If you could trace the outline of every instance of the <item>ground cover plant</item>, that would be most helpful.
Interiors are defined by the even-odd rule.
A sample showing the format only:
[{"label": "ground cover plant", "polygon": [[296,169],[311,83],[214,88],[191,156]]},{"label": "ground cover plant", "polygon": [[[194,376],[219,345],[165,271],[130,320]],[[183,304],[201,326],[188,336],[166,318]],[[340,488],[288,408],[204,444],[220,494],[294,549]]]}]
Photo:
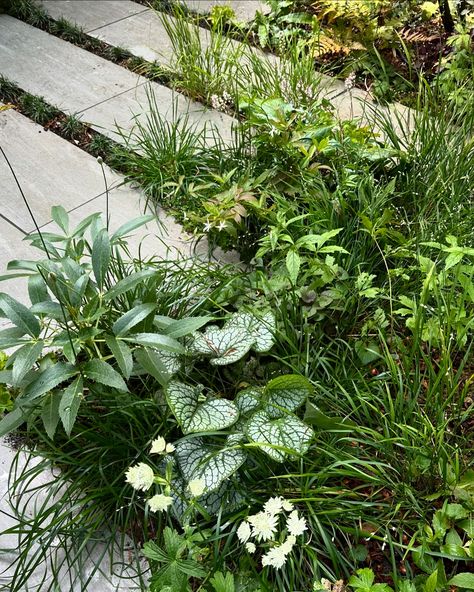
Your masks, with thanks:
[{"label": "ground cover plant", "polygon": [[[9,531],[19,537],[21,551],[5,590],[23,590],[38,563],[46,560],[50,567],[39,590],[91,588],[94,573],[80,574],[87,556],[107,553],[98,543],[126,547],[141,590],[230,592],[339,590],[421,592],[474,589],[472,570],[474,556],[473,389],[474,247],[472,243],[473,109],[469,102],[456,110],[422,85],[417,110],[410,122],[368,107],[365,121],[339,120],[329,102],[316,92],[297,95],[298,76],[266,78],[256,68],[255,83],[225,89],[211,68],[228,68],[208,54],[210,67],[203,86],[189,60],[181,63],[181,84],[225,101],[227,91],[241,120],[232,143],[225,143],[216,131],[211,145],[183,119],[170,124],[157,117],[151,94],[148,122],[137,127],[119,158],[130,179],[141,183],[150,200],[172,206],[191,231],[225,248],[237,247],[247,268],[210,266],[208,262],[134,259],[127,250],[126,236],[150,217],[133,221],[112,234],[96,214],[73,228],[62,207],[52,211],[59,230],[29,237],[42,252],[41,261],[11,262],[7,276],[27,275],[31,306],[26,307],[2,292],[0,311],[14,326],[0,333],[0,348],[20,347],[1,362],[3,433],[13,430],[29,445],[31,458],[24,469],[18,457],[11,474],[11,502],[19,523]],[[48,493],[33,519],[22,510],[38,488],[34,480],[51,463],[61,471],[41,488]],[[298,65],[289,57],[290,73]]]}]

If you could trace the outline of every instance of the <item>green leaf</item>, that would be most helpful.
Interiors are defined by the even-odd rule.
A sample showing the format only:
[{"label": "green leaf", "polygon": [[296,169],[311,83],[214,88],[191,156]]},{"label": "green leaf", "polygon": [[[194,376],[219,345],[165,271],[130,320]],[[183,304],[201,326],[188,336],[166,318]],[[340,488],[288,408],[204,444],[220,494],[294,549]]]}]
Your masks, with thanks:
[{"label": "green leaf", "polygon": [[133,369],[133,359],[131,351],[127,344],[120,340],[118,340],[114,337],[110,335],[105,335],[105,341],[113,355],[123,375],[127,380],[129,379]]},{"label": "green leaf", "polygon": [[146,224],[147,223],[156,219],[156,216],[153,214],[148,214],[136,218],[125,223],[116,230],[113,234],[110,240],[111,243],[115,243],[118,239],[126,236],[138,228]]},{"label": "green leaf", "polygon": [[167,335],[174,338],[179,338],[187,335],[199,329],[206,324],[212,320],[212,317],[202,316],[204,317],[190,317],[177,320],[173,320],[166,328],[163,332]]},{"label": "green leaf", "polygon": [[22,339],[25,335],[23,330],[16,327],[9,327],[0,331],[0,349],[6,349],[11,347],[15,347],[26,343],[25,339]]},{"label": "green leaf", "polygon": [[184,348],[178,341],[168,336],[155,333],[141,333],[137,334],[131,335],[123,339],[147,347],[152,347],[174,353],[180,354],[184,353]]},{"label": "green leaf", "polygon": [[210,579],[210,582],[214,589],[214,592],[235,592],[235,588],[234,577],[231,573],[227,572],[225,575],[221,572],[216,572],[213,578]]},{"label": "green leaf", "polygon": [[17,301],[6,293],[0,293],[0,316],[3,310],[3,316],[6,316],[14,325],[23,330],[25,334],[28,334],[34,337],[38,337],[41,329],[38,319],[29,311],[27,307]]},{"label": "green leaf", "polygon": [[61,362],[57,362],[39,374],[38,372],[36,377],[26,388],[23,394],[17,400],[19,404],[29,402],[52,390],[60,384],[78,373],[77,369],[73,365]]},{"label": "green leaf", "polygon": [[59,420],[59,405],[61,397],[61,392],[54,391],[45,398],[41,415],[45,430],[49,438],[53,440]]},{"label": "green leaf", "polygon": [[313,432],[311,428],[305,424],[294,415],[287,415],[283,418],[273,419],[264,411],[259,411],[252,416],[245,429],[248,439],[252,442],[260,444],[263,451],[276,461],[281,462],[286,458],[288,454],[304,454],[309,447],[310,442],[313,436]]},{"label": "green leaf", "polygon": [[59,405],[59,415],[66,433],[69,437],[76,419],[79,408],[82,400],[83,390],[83,381],[81,376],[78,376],[62,393]]},{"label": "green leaf", "polygon": [[191,348],[197,353],[211,357],[211,364],[216,365],[225,365],[233,363],[242,358],[251,348],[254,343],[253,337],[238,327],[225,327],[221,329],[215,326],[210,326],[202,333],[193,333],[193,340]]},{"label": "green leaf", "polygon": [[274,343],[274,334],[276,330],[276,323],[274,315],[271,311],[267,311],[263,315],[259,316],[249,313],[236,313],[225,325],[226,329],[233,329],[238,328],[251,336],[254,341],[252,348],[255,351],[261,353],[269,351]]},{"label": "green leaf", "polygon": [[22,424],[23,424],[26,418],[24,412],[21,408],[17,408],[10,412],[5,415],[0,421],[0,437],[4,436],[16,429]]},{"label": "green leaf", "polygon": [[298,253],[293,250],[289,250],[286,257],[286,265],[288,272],[290,280],[293,285],[296,284],[297,278],[298,277],[301,265],[301,259]]},{"label": "green leaf", "polygon": [[432,574],[428,577],[425,583],[423,588],[424,592],[436,592],[438,580],[438,570],[434,570]]},{"label": "green leaf", "polygon": [[201,392],[197,389],[183,383],[176,381],[172,381],[167,386],[165,390],[168,403],[172,411],[185,434],[196,432],[202,432],[222,430],[228,427],[237,421],[238,417],[238,409],[234,403],[225,399],[210,398],[202,402],[199,401]]},{"label": "green leaf", "polygon": [[29,370],[31,370],[38,358],[41,354],[43,349],[44,343],[42,340],[37,341],[39,342],[26,344],[18,350],[17,350],[12,370],[12,382],[13,386],[18,387],[20,382]]},{"label": "green leaf", "polygon": [[263,400],[264,389],[259,387],[249,387],[239,392],[235,398],[234,402],[236,405],[241,415],[247,415],[254,411],[259,407]]},{"label": "green leaf", "polygon": [[40,302],[51,300],[48,292],[47,287],[41,275],[37,274],[29,275],[28,282],[28,291],[30,300],[32,304],[36,304]]},{"label": "green leaf", "polygon": [[110,249],[110,240],[106,229],[102,229],[97,235],[93,243],[92,252],[91,254],[92,266],[99,289],[102,289],[109,266],[111,250]]},{"label": "green leaf", "polygon": [[469,590],[474,590],[474,573],[464,572],[455,575],[448,581],[448,585],[452,586],[456,586],[460,588],[465,588]]},{"label": "green leaf", "polygon": [[163,387],[169,382],[173,375],[169,370],[168,366],[162,361],[162,354],[153,350],[146,348],[135,351],[135,355],[137,362],[141,365],[143,369],[156,379]]},{"label": "green leaf", "polygon": [[122,391],[128,391],[127,386],[120,374],[109,364],[103,360],[93,359],[83,365],[83,372],[85,377],[91,380]]},{"label": "green leaf", "polygon": [[52,218],[65,234],[68,234],[69,228],[69,217],[67,212],[63,206],[58,205],[51,208],[51,214]]},{"label": "green leaf", "polygon": [[116,336],[122,336],[128,333],[128,331],[139,323],[152,313],[156,309],[156,304],[150,303],[144,303],[136,306],[123,315],[113,324],[112,329]]},{"label": "green leaf", "polygon": [[143,269],[124,278],[118,282],[105,293],[103,297],[104,301],[109,301],[131,290],[140,283],[151,276],[156,275],[157,271],[154,269]]},{"label": "green leaf", "polygon": [[339,417],[331,417],[326,415],[318,409],[315,405],[308,401],[304,418],[305,422],[315,426],[320,429],[331,431],[353,431],[358,425],[347,419]]},{"label": "green leaf", "polygon": [[266,411],[270,417],[275,418],[281,417],[287,413],[294,411],[303,404],[306,400],[313,392],[313,388],[310,382],[302,376],[298,375],[283,375],[270,381],[265,388],[266,406]]}]

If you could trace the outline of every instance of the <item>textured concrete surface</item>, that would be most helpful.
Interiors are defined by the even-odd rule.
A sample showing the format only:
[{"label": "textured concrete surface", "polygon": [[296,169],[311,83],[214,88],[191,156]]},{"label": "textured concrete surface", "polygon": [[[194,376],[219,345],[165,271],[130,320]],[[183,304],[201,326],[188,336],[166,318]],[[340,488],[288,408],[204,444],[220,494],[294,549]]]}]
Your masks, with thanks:
[{"label": "textured concrete surface", "polygon": [[[137,4],[127,0],[106,0],[98,2],[87,0],[44,0],[43,5],[51,16],[56,19],[62,17],[79,25],[90,35],[104,41],[108,44],[126,49],[135,55],[149,61],[156,61],[164,65],[169,65],[173,56],[172,44],[157,12],[147,9],[136,14],[132,13]],[[201,43],[206,47],[209,37],[209,32],[203,28],[199,28]],[[124,14],[123,18],[115,18],[115,4],[120,4],[118,14]],[[94,26],[93,22],[103,23],[99,26]],[[172,16],[166,15],[169,19],[173,20]],[[107,19],[113,21],[108,24]]]},{"label": "textured concrete surface", "polygon": [[0,73],[17,83],[24,90],[41,96],[67,113],[81,113],[83,120],[90,122],[93,127],[118,138],[114,131],[118,125],[128,132],[134,127],[134,115],[146,111],[148,102],[146,88],[153,89],[158,110],[162,116],[172,119],[174,113],[178,115],[189,114],[189,122],[200,128],[218,126],[226,138],[230,139],[233,119],[228,116],[205,108],[201,105],[184,97],[161,85],[153,83],[121,67],[6,15],[0,15]]},{"label": "textured concrete surface", "polygon": [[183,2],[189,9],[203,14],[211,12],[212,8],[215,6],[230,6],[234,11],[238,19],[244,21],[249,21],[253,20],[257,11],[263,12],[264,14],[270,11],[269,5],[258,0],[183,0]]}]

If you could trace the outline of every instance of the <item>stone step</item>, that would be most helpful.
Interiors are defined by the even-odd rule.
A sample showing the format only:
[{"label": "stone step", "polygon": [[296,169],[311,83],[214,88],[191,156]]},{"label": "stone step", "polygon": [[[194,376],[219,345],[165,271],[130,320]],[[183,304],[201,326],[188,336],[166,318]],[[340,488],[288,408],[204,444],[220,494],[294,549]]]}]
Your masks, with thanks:
[{"label": "stone step", "polygon": [[[39,227],[46,231],[53,231],[57,228],[51,221],[50,211],[53,205],[62,205],[70,214],[71,225],[76,224],[90,214],[97,212],[106,213],[106,197],[102,168],[96,159],[65,140],[41,127],[15,111],[11,109],[0,112],[0,135],[1,143],[33,212]],[[23,240],[35,227],[5,159],[0,155],[0,274],[5,273],[7,264],[12,259],[41,257],[41,253]],[[157,222],[151,222],[134,233],[130,240],[131,253],[136,256],[140,250],[143,257],[175,258],[179,254],[186,257],[193,255],[191,239],[174,220],[161,210],[157,210]],[[143,214],[145,199],[141,192],[124,183],[124,178],[104,165],[104,171],[108,188],[110,228],[112,232],[126,222]],[[28,300],[24,282],[15,280],[0,283],[0,291],[5,291],[24,302]],[[198,252],[204,254],[206,247],[204,243]]]},{"label": "stone step", "polygon": [[[42,96],[49,102],[67,113],[78,113],[84,121],[90,122],[93,127],[118,141],[124,140],[115,130],[118,126],[128,133],[135,127],[135,117],[144,123],[148,107],[148,94],[153,93],[159,114],[170,120],[180,116],[188,116],[189,122],[199,129],[209,130],[214,127],[218,127],[226,141],[231,141],[233,119],[226,115],[207,109],[199,103],[192,101],[164,86],[152,82],[106,60],[7,15],[0,15],[0,73],[16,83],[25,90],[33,94]],[[212,134],[208,134],[212,143]]]},{"label": "stone step", "polygon": [[[136,56],[151,62],[156,61],[163,65],[170,65],[173,58],[173,46],[157,12],[149,9],[134,13],[133,9],[137,7],[137,3],[126,0],[42,0],[42,4],[50,16],[55,19],[64,18],[82,28],[86,33],[111,45],[126,49]],[[202,46],[206,47],[209,41],[209,31],[203,28],[199,28]],[[167,17],[173,20],[172,16]]]},{"label": "stone step", "polygon": [[207,14],[211,12],[214,6],[228,6],[232,8],[238,20],[248,22],[255,18],[257,11],[266,14],[271,11],[268,3],[258,0],[183,0],[183,4],[192,11],[202,14]]}]

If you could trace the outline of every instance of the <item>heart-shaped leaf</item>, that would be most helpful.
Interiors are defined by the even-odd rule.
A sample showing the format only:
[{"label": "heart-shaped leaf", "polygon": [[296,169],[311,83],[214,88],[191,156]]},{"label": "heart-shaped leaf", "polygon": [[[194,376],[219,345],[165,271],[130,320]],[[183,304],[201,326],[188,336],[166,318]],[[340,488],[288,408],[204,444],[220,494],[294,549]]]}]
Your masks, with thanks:
[{"label": "heart-shaped leaf", "polygon": [[283,375],[272,380],[268,383],[265,389],[266,405],[266,412],[273,418],[283,417],[286,413],[294,411],[303,404],[313,391],[311,383],[305,378],[299,375]]},{"label": "heart-shaped leaf", "polygon": [[226,323],[225,328],[239,328],[250,335],[254,341],[252,348],[255,351],[261,353],[269,351],[274,343],[274,334],[276,330],[276,323],[275,318],[272,312],[268,311],[260,316],[249,313],[237,313]]},{"label": "heart-shaped leaf", "polygon": [[262,402],[263,398],[264,389],[257,387],[249,387],[239,392],[236,397],[234,401],[241,415],[248,415],[252,412],[256,410]]},{"label": "heart-shaped leaf", "polygon": [[234,474],[246,459],[246,454],[243,450],[235,449],[224,449],[217,452],[209,447],[205,446],[200,438],[182,441],[176,445],[176,456],[181,472],[187,481],[194,479],[203,479],[205,486],[204,496],[218,489],[222,483]]},{"label": "heart-shaped leaf", "polygon": [[172,411],[185,434],[196,432],[201,432],[214,431],[224,429],[235,423],[238,418],[239,413],[236,405],[232,402],[225,399],[210,398],[200,403],[200,390],[176,381],[171,381],[166,388],[166,395],[168,403]]},{"label": "heart-shaped leaf", "polygon": [[210,326],[202,333],[194,333],[191,349],[198,353],[212,357],[211,364],[216,365],[225,365],[233,363],[242,358],[251,348],[254,343],[252,336],[238,326],[229,328],[225,326],[221,329],[215,326]]},{"label": "heart-shaped leaf", "polygon": [[253,415],[247,424],[246,429],[246,433],[249,440],[262,445],[261,447],[270,457],[279,462],[282,462],[288,454],[302,454],[307,451],[311,440],[313,436],[313,432],[311,428],[305,424],[294,415],[287,415],[281,418],[273,419],[264,411],[259,411]]}]

